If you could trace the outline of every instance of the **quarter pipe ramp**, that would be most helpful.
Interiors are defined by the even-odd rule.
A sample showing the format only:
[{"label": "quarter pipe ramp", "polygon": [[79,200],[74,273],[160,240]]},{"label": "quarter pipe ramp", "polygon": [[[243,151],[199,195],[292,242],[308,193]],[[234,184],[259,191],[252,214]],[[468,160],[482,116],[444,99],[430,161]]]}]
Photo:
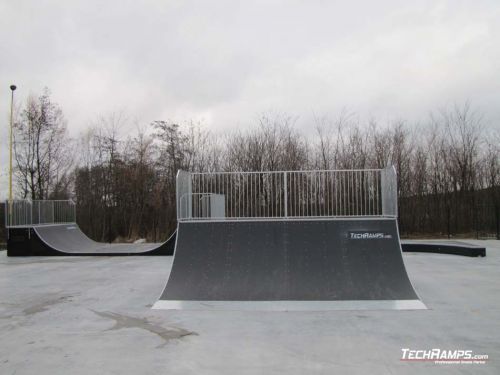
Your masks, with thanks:
[{"label": "quarter pipe ramp", "polygon": [[419,299],[408,277],[403,261],[396,219],[371,219],[235,221],[180,222],[178,226],[178,237],[172,269],[166,286],[158,302],[153,306],[157,309],[224,309],[305,310],[360,309],[424,309],[425,305]]}]

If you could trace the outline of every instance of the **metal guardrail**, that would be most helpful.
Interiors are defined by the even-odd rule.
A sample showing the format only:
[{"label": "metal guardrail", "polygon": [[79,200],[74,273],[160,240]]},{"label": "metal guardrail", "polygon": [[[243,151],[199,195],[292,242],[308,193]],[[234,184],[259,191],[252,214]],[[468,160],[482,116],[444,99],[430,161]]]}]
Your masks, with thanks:
[{"label": "metal guardrail", "polygon": [[33,201],[27,200],[14,200],[5,202],[5,223],[6,227],[17,227],[37,225],[72,223],[76,222],[76,206],[74,202],[70,200],[37,200]]},{"label": "metal guardrail", "polygon": [[394,166],[383,169],[294,171],[264,172],[241,172],[193,173],[179,171],[177,177],[177,217],[178,221],[199,220],[279,219],[351,217],[397,217],[397,197],[396,174]]}]

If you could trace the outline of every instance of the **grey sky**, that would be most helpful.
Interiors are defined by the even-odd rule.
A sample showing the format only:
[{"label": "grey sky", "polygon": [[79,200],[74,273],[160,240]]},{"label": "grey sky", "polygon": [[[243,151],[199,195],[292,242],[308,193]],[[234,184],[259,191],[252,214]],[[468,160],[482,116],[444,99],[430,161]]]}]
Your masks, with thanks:
[{"label": "grey sky", "polygon": [[63,108],[71,134],[76,134],[98,115],[123,110],[131,118],[143,124],[159,119],[183,120],[202,119],[209,128],[219,129],[249,126],[260,112],[274,110],[299,116],[299,126],[304,126],[314,113],[337,115],[343,107],[364,117],[374,116],[382,121],[399,118],[415,121],[425,119],[430,110],[468,100],[484,113],[489,126],[498,126],[500,118],[500,5],[498,1],[263,1],[46,1],[0,0],[0,44],[2,60],[0,64],[1,163],[6,166],[6,130],[10,83],[18,84],[17,99],[22,101],[30,92],[39,93],[44,86],[50,87],[53,99]]}]

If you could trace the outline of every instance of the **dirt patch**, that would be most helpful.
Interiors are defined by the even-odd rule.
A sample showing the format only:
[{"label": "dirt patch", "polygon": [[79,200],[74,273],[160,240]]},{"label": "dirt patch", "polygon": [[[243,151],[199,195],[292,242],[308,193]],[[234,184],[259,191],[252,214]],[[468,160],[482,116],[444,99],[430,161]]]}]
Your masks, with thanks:
[{"label": "dirt patch", "polygon": [[191,335],[198,335],[197,333],[176,327],[165,328],[149,321],[145,318],[138,318],[112,312],[102,312],[91,310],[93,312],[97,315],[104,318],[114,320],[116,325],[106,330],[116,330],[128,328],[137,328],[145,330],[158,336],[164,340],[163,344],[158,347],[162,347],[171,340],[178,339]]}]

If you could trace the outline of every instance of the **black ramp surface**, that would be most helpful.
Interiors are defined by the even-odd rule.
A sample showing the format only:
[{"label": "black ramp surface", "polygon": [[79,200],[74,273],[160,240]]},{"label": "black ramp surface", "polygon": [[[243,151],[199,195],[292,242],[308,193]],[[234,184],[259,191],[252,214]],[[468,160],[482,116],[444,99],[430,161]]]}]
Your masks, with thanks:
[{"label": "black ramp surface", "polygon": [[159,300],[168,301],[290,301],[419,300],[410,282],[403,262],[396,220],[362,220],[270,221],[178,223],[178,237],[173,265],[167,285]]},{"label": "black ramp surface", "polygon": [[175,246],[176,232],[166,242],[162,243],[126,244],[110,244],[97,242],[92,240],[84,234],[76,224],[59,224],[55,225],[44,225],[22,228],[9,229],[8,256],[28,256],[39,255],[43,256],[58,255],[172,255]]}]

